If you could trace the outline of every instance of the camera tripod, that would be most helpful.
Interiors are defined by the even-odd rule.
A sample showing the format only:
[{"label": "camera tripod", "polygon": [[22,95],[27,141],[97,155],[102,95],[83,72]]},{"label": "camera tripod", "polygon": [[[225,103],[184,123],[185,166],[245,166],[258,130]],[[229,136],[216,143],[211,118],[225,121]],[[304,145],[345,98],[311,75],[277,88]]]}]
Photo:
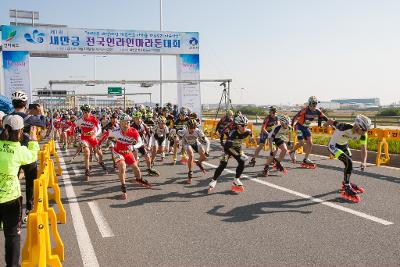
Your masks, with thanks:
[{"label": "camera tripod", "polygon": [[[224,82],[219,85],[224,87],[218,107],[215,117],[216,120],[217,118],[219,113],[222,107],[226,110],[225,111],[229,109],[232,109],[232,103],[228,93],[226,83]],[[222,105],[223,102],[223,107]]]}]

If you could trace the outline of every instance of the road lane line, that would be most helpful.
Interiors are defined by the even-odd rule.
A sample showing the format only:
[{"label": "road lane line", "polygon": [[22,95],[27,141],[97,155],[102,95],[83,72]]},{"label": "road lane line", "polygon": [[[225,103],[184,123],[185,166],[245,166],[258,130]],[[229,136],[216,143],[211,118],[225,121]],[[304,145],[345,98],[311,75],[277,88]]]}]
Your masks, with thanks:
[{"label": "road lane line", "polygon": [[[77,240],[79,247],[83,263],[84,266],[97,267],[99,265],[92,243],[86,227],[74,189],[71,182],[70,176],[67,169],[62,153],[58,153],[61,167],[63,171],[62,178],[63,183],[64,183],[72,218],[73,224],[76,234]],[[57,145],[58,151],[60,151],[58,143]]]},{"label": "road lane line", "polygon": [[[290,189],[277,185],[251,177],[246,175],[242,175],[243,178],[247,178],[251,181],[265,185],[275,189],[277,189],[293,195],[295,195],[326,206],[339,210],[352,214],[356,216],[376,222],[385,225],[391,225],[394,223],[383,219],[361,212],[348,208],[338,205],[334,203],[310,196]],[[215,168],[219,167],[218,166],[211,164],[207,162],[203,162],[203,164]],[[230,173],[234,173],[236,172],[229,169],[225,169],[226,172]]]},{"label": "road lane line", "polygon": [[107,222],[100,209],[95,201],[90,201],[92,202],[88,202],[88,204],[90,208],[97,225],[101,234],[103,238],[109,237],[113,237],[115,235],[114,234],[111,228]]}]

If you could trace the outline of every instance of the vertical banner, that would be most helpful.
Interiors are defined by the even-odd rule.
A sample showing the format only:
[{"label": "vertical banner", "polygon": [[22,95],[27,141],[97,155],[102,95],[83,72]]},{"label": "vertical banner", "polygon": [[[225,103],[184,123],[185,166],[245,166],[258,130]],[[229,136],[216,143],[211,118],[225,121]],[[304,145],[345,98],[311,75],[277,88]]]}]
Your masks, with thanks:
[{"label": "vertical banner", "polygon": [[24,91],[28,96],[30,102],[32,99],[32,94],[30,82],[29,57],[29,52],[25,51],[3,51],[3,59],[4,77],[5,91],[4,89],[5,96],[10,97],[13,92],[19,90]]},{"label": "vertical banner", "polygon": [[[200,118],[202,117],[201,112],[201,104],[200,83],[195,83],[191,84],[187,83],[178,83],[177,87],[178,103],[178,107],[185,107],[189,108],[193,112],[197,113]],[[177,80],[200,80],[200,75],[199,68],[200,70],[199,58],[199,54],[184,54],[177,56]]]}]

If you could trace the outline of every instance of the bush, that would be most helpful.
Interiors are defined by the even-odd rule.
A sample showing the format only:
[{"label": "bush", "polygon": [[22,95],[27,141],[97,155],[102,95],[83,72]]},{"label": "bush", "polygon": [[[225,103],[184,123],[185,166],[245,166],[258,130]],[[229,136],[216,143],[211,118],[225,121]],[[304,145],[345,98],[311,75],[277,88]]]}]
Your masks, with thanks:
[{"label": "bush", "polygon": [[[389,149],[389,153],[394,154],[400,154],[400,141],[396,140],[388,140]],[[313,143],[321,145],[326,145],[327,147],[330,137],[325,135],[313,135]],[[368,151],[377,151],[377,150],[379,143],[379,139],[377,138],[368,138],[367,147]],[[360,149],[361,147],[359,141],[351,140],[349,142],[349,147],[352,149]]]},{"label": "bush", "polygon": [[240,110],[242,114],[247,115],[254,115],[265,116],[269,113],[268,112],[267,110],[260,107],[246,106],[242,106],[244,107],[236,108],[235,111]]},{"label": "bush", "polygon": [[385,116],[400,116],[400,108],[388,108],[386,109],[385,109],[379,112],[378,115]]}]

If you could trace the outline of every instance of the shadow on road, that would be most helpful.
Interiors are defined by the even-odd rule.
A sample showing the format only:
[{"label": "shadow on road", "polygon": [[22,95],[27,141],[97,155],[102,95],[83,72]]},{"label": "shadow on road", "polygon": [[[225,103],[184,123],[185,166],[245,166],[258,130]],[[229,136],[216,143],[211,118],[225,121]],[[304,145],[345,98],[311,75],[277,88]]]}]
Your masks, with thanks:
[{"label": "shadow on road", "polygon": [[[225,212],[220,211],[224,206],[219,204],[207,212],[210,215],[216,216],[223,217],[222,221],[229,222],[243,222],[253,220],[258,218],[262,215],[276,213],[287,212],[305,214],[309,214],[313,211],[308,211],[298,210],[304,207],[315,205],[317,205],[320,203],[309,201],[311,200],[301,198],[301,199],[278,201],[272,201],[255,203],[234,208],[232,210]],[[318,198],[337,193],[336,189],[335,191],[330,192],[313,196],[316,198]],[[231,193],[227,191],[223,194]],[[276,210],[278,209],[285,209],[283,210]]]}]

